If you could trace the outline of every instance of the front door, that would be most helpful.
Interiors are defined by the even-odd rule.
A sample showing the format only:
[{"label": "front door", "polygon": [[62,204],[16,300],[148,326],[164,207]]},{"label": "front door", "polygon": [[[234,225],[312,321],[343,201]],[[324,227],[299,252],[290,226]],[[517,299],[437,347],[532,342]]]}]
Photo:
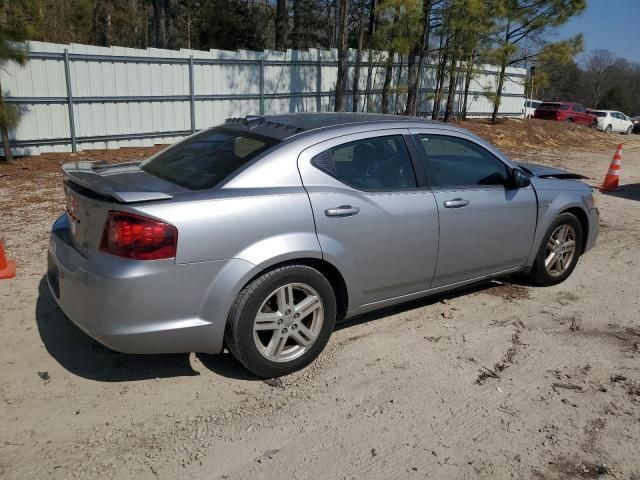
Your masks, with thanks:
[{"label": "front door", "polygon": [[535,232],[537,215],[537,201],[532,185],[525,188],[510,188],[506,186],[510,171],[510,167],[475,139],[462,133],[452,131],[445,134],[441,131],[415,130],[415,138],[423,157],[424,164],[434,193],[439,213],[440,225],[439,251],[436,272],[432,287],[454,284],[513,269],[523,265],[530,252]]},{"label": "front door", "polygon": [[427,290],[435,272],[438,238],[438,214],[433,193],[427,188],[418,188],[412,159],[409,150],[412,139],[406,129],[386,129],[344,136],[317,144],[300,153],[298,164],[304,186],[309,194],[323,256],[341,271],[349,287],[349,309]]}]

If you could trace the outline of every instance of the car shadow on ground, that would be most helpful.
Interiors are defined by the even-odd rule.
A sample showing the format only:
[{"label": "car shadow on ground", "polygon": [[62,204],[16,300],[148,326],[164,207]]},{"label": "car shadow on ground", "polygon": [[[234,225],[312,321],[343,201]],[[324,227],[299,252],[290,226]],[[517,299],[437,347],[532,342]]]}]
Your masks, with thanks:
[{"label": "car shadow on ground", "polygon": [[640,201],[640,183],[621,185],[619,189],[615,191],[603,191],[602,194],[630,200]]},{"label": "car shadow on ground", "polygon": [[[156,355],[139,355],[119,353],[101,345],[83,332],[70,321],[57,305],[49,289],[45,275],[40,281],[38,298],[36,306],[36,321],[40,336],[46,349],[59,364],[71,373],[87,379],[103,382],[120,382],[184,376],[196,376],[200,373],[192,368],[188,354]],[[435,304],[443,300],[485,291],[500,284],[490,281],[404,303],[354,317],[338,323],[335,328],[336,331],[381,319],[388,316]],[[205,368],[220,376],[237,380],[258,381],[262,379],[245,369],[228,351],[217,355],[198,353],[197,357]]]},{"label": "car shadow on ground", "polygon": [[60,365],[70,372],[81,377],[102,382],[118,382],[184,376],[192,376],[200,374],[191,367],[188,354],[162,355],[139,355],[125,354],[113,351],[96,342],[74,325],[58,307],[49,289],[45,275],[40,282],[36,310],[36,320],[39,333],[45,348]]}]

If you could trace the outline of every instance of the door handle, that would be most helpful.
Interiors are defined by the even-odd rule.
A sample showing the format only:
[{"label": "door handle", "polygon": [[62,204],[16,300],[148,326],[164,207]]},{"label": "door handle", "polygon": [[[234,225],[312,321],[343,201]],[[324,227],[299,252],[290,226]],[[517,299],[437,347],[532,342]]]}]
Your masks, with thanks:
[{"label": "door handle", "polygon": [[357,207],[353,207],[350,205],[343,205],[335,208],[325,209],[325,215],[329,217],[345,217],[355,215],[361,210]]},{"label": "door handle", "polygon": [[444,207],[447,208],[460,208],[468,205],[470,202],[467,200],[459,198],[454,198],[456,199],[445,201],[444,203]]}]

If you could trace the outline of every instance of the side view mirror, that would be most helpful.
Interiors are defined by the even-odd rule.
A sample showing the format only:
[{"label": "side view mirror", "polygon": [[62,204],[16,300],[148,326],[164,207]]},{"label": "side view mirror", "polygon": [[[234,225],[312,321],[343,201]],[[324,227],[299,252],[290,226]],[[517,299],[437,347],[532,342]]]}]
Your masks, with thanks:
[{"label": "side view mirror", "polygon": [[518,169],[512,169],[511,173],[509,185],[512,188],[524,188],[530,185],[530,180],[529,176],[525,174],[525,173]]}]

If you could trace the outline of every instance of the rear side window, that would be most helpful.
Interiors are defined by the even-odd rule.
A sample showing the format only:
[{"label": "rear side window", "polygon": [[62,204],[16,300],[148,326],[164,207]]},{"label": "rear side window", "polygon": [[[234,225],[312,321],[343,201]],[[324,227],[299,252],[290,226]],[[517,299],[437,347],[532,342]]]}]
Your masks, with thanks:
[{"label": "rear side window", "polygon": [[586,111],[583,105],[577,104],[573,106],[573,111],[581,113]]},{"label": "rear side window", "polygon": [[142,170],[153,175],[180,186],[193,190],[205,189],[213,187],[261,153],[279,143],[279,140],[223,127],[216,127],[202,132],[162,152],[141,165]]},{"label": "rear side window", "polygon": [[602,118],[607,116],[607,112],[603,112],[598,111],[594,112],[590,112],[596,115],[597,117]]},{"label": "rear side window", "polygon": [[417,184],[410,157],[405,142],[401,135],[390,136],[369,138],[340,145],[332,148],[314,157],[311,163],[317,168],[347,185],[359,189],[372,191],[397,190],[416,188]]},{"label": "rear side window", "polygon": [[504,186],[508,178],[508,170],[505,164],[484,148],[470,141],[460,138],[441,135],[420,135],[420,143],[426,154],[427,160],[426,168],[429,173],[432,186],[437,187],[477,187],[497,185]]},{"label": "rear side window", "polygon": [[568,110],[569,106],[567,105],[563,105],[558,103],[544,102],[539,105],[538,109],[545,110]]}]

